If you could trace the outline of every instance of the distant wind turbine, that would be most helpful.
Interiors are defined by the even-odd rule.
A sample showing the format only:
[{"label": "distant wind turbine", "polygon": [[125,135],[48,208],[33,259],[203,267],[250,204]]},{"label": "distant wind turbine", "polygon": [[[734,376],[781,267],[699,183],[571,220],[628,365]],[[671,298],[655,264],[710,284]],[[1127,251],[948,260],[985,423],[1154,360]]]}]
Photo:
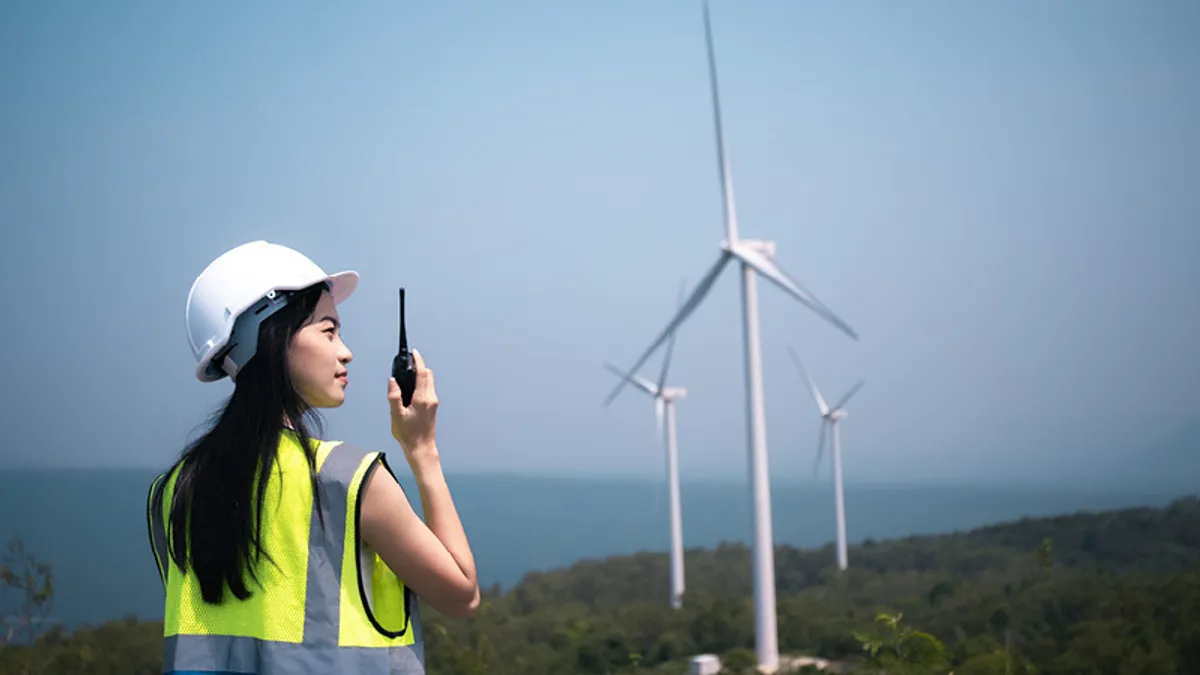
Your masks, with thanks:
[{"label": "distant wind turbine", "polygon": [[843,478],[841,458],[840,437],[838,421],[848,416],[848,412],[844,408],[852,396],[865,384],[865,380],[860,380],[831,408],[827,403],[790,344],[788,350],[791,357],[801,374],[805,379],[821,414],[821,424],[816,461],[813,466],[815,472],[823,455],[827,427],[831,428],[832,454],[834,477],[837,535],[837,560],[840,570],[846,570],[848,563]]},{"label": "distant wind turbine", "polygon": [[[778,644],[771,513],[760,342],[756,286],[757,275],[761,275],[854,339],[859,338],[852,328],[784,272],[774,261],[775,245],[770,241],[739,238],[731,174],[726,156],[721,120],[715,61],[707,1],[703,6],[720,181],[724,207],[725,240],[721,242],[719,256],[697,285],[682,307],[629,370],[636,373],[650,356],[686,319],[699,305],[729,262],[736,258],[741,266],[748,446],[753,506],[753,568],[755,612],[756,651],[759,667],[772,670],[778,667]],[[628,380],[623,378],[607,399],[606,404],[616,396]]]},{"label": "distant wind turbine", "polygon": [[[654,399],[657,434],[660,442],[664,442],[666,452],[670,507],[670,604],[673,609],[680,609],[685,588],[680,494],[675,416],[675,401],[686,397],[686,389],[666,386],[666,379],[670,364],[674,345],[674,333],[669,338],[668,345],[657,382],[651,382],[638,375],[625,373],[610,363],[605,364],[606,368],[624,380],[630,382]],[[682,304],[684,288],[681,283],[679,300]]]}]

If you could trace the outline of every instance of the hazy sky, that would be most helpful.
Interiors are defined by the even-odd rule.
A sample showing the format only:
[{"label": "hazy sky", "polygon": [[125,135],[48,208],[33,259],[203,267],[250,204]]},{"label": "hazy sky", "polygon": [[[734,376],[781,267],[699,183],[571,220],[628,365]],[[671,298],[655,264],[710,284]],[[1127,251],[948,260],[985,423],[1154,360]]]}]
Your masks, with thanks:
[{"label": "hazy sky", "polygon": [[[629,388],[607,410],[600,404],[615,382],[602,362],[630,364],[670,318],[681,278],[694,284],[716,255],[723,230],[699,2],[254,3],[12,2],[0,6],[0,270],[8,372],[3,391],[4,465],[166,465],[231,386],[196,382],[182,318],[189,285],[212,257],[259,237],[296,247],[328,270],[357,269],[363,283],[341,310],[354,359],[347,405],[328,415],[330,436],[399,452],[388,432],[385,380],[395,348],[396,286],[409,288],[411,337],[437,373],[441,448],[448,470],[661,475],[651,400]],[[1061,2],[721,2],[711,6],[726,129],[743,235],[777,241],[777,262],[861,333],[855,343],[766,282],[759,284],[772,473],[810,480],[818,428],[817,412],[785,352],[793,344],[831,399],[866,377],[843,426],[847,480],[1059,476],[1103,472],[1118,456],[1136,454],[1200,414],[1200,7],[1192,0]],[[738,280],[732,266],[681,332],[671,382],[690,388],[678,418],[683,477],[745,478],[746,438]]]}]

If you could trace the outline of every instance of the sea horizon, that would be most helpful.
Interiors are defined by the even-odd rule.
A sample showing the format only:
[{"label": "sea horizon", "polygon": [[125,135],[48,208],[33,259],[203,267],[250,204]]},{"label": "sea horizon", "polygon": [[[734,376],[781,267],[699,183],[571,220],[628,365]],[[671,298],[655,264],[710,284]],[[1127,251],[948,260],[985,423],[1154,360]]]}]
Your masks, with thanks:
[{"label": "sea horizon", "polygon": [[[32,553],[54,567],[57,595],[52,615],[69,626],[125,617],[162,618],[161,589],[146,535],[146,491],[158,468],[59,469],[27,467],[0,469],[0,534],[7,540],[18,534]],[[560,477],[492,472],[448,473],[458,509],[474,549],[482,585],[510,588],[527,573],[567,567],[582,560],[644,552],[665,553],[668,547],[668,498],[665,480],[592,476]],[[993,485],[901,482],[888,483],[846,482],[848,544],[918,535],[950,534],[1023,518],[1146,506],[1161,507],[1196,490],[1155,487],[997,482]],[[710,548],[727,541],[748,544],[751,528],[749,484],[731,477],[726,480],[681,480],[682,513],[685,549]],[[829,550],[835,537],[832,483],[812,478],[806,481],[773,480],[772,515],[775,544]],[[399,477],[419,513],[421,502],[409,475]]]}]

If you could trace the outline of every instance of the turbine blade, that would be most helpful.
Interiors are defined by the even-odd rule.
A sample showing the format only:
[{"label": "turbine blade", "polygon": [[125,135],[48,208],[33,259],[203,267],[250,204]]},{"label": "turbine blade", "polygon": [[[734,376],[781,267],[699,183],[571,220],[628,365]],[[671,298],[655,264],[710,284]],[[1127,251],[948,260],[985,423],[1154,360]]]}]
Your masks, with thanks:
[{"label": "turbine blade", "polygon": [[834,406],[834,409],[842,409],[854,394],[865,384],[865,380],[860,380],[848,393],[844,395],[842,399]]},{"label": "turbine blade", "polygon": [[827,307],[790,277],[772,260],[753,248],[743,245],[737,245],[731,248],[733,254],[788,293],[811,309],[821,317],[843,331],[853,339],[858,340],[858,335],[849,325],[835,314]]},{"label": "turbine blade", "polygon": [[657,395],[658,391],[657,387],[652,383],[640,376],[625,373],[615,366],[610,363],[606,363],[604,367],[624,380],[629,382],[635,385],[651,396]]},{"label": "turbine blade", "polygon": [[660,392],[665,384],[666,377],[668,372],[675,342],[675,331],[672,331],[668,338],[668,342],[658,380],[657,386]]},{"label": "turbine blade", "polygon": [[799,358],[792,347],[788,345],[787,349],[795,365],[808,382],[812,396],[817,404],[820,411],[823,416],[828,414],[830,410],[825,400],[814,382],[802,364]]},{"label": "turbine blade", "polygon": [[[658,390],[661,391],[665,385],[667,375],[671,361],[675,341],[676,331],[672,331],[670,335],[666,352],[657,384]],[[677,305],[677,309],[682,307],[686,288],[685,282],[681,280]]]},{"label": "turbine blade", "polygon": [[737,241],[738,233],[737,221],[731,172],[726,154],[723,134],[715,58],[708,4],[705,1],[704,8],[705,29],[712,101],[720,178],[722,190],[726,236],[731,244]]},{"label": "turbine blade", "polygon": [[826,418],[822,417],[821,421],[818,445],[818,450],[814,465],[814,478],[815,478],[819,469],[820,463],[823,456],[824,449],[826,442],[826,430],[828,422]]},{"label": "turbine blade", "polygon": [[[679,327],[701,302],[717,279],[730,258],[729,251],[723,250],[719,257],[695,288],[690,296],[666,327],[644,352],[629,371],[636,372],[663,341]],[[623,379],[605,400],[604,405],[608,406],[622,390],[627,380]]]}]

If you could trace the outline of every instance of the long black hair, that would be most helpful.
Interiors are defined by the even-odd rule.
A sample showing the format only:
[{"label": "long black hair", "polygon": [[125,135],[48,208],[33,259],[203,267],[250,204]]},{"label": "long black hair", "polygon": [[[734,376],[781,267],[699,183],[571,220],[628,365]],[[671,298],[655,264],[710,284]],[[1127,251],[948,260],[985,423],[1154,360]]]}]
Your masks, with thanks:
[{"label": "long black hair", "polygon": [[[210,429],[185,449],[162,481],[164,485],[172,472],[178,471],[169,518],[170,557],[183,572],[191,567],[206,603],[222,603],[226,586],[239,601],[251,596],[246,574],[257,581],[255,566],[265,553],[261,541],[264,495],[285,425],[290,426],[307,458],[317,512],[321,513],[317,483],[315,443],[304,418],[309,418],[320,435],[321,422],[317,412],[306,405],[289,376],[287,350],[293,336],[309,321],[326,286],[322,283],[295,293],[288,303],[260,325],[255,355],[239,370],[232,395],[209,419]],[[163,490],[156,490],[152,504],[157,513],[162,513]]]}]

